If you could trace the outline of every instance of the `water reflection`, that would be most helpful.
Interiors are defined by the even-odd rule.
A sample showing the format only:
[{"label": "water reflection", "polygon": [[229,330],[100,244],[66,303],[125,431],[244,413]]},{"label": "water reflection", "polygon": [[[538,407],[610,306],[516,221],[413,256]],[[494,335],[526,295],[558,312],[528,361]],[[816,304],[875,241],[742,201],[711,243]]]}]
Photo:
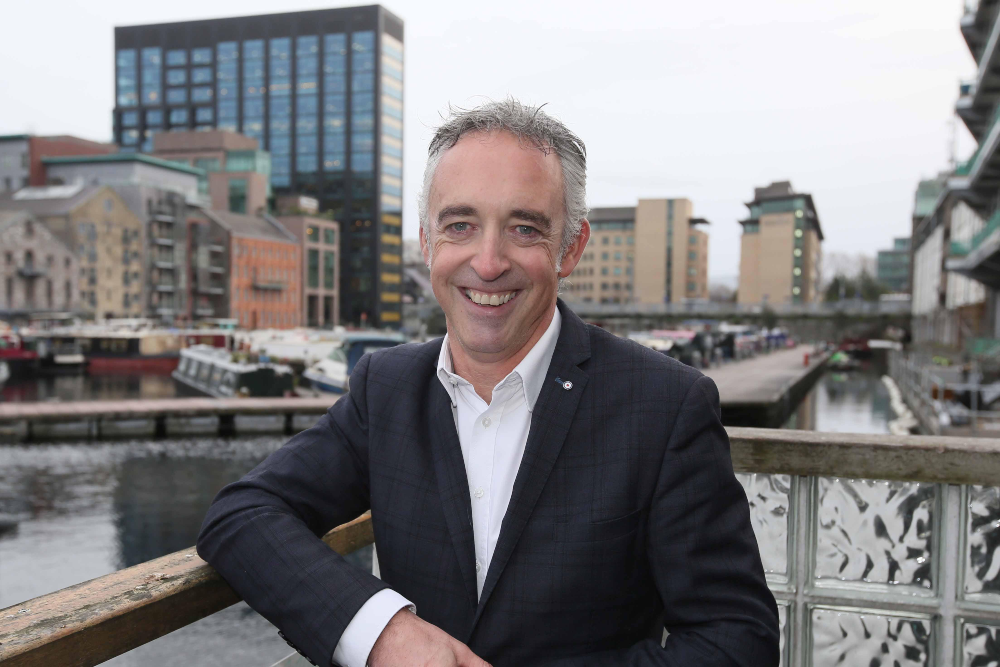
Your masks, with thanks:
[{"label": "water reflection", "polygon": [[177,394],[176,384],[170,375],[93,375],[78,373],[70,374],[38,375],[30,378],[12,378],[0,390],[0,401],[7,402],[114,400],[141,398],[174,398]]},{"label": "water reflection", "polygon": [[888,423],[896,417],[891,408],[888,391],[881,380],[884,370],[879,364],[870,363],[857,370],[848,372],[827,372],[822,375],[787,420],[782,428],[831,432],[866,433],[890,433]]}]

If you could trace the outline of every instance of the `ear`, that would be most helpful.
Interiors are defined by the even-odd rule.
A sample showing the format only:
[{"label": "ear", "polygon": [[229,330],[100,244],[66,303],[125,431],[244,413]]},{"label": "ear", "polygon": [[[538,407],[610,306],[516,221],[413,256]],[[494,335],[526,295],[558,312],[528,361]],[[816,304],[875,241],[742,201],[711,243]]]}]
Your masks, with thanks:
[{"label": "ear", "polygon": [[419,236],[421,251],[425,264],[429,269],[430,265],[430,257],[429,240],[425,231],[424,225],[420,224]]},{"label": "ear", "polygon": [[582,256],[584,250],[589,240],[591,232],[589,221],[585,219],[582,222],[580,231],[573,243],[568,247],[562,259],[561,269],[558,275],[561,279],[569,276],[578,264]]}]

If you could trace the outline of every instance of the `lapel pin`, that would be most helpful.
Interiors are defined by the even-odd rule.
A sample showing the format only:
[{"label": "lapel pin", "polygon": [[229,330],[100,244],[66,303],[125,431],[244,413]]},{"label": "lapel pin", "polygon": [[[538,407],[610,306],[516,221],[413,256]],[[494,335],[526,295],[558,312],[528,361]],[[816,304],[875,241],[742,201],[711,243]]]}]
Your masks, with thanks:
[{"label": "lapel pin", "polygon": [[570,381],[565,381],[558,377],[556,377],[555,382],[561,385],[564,390],[571,390],[574,384]]}]

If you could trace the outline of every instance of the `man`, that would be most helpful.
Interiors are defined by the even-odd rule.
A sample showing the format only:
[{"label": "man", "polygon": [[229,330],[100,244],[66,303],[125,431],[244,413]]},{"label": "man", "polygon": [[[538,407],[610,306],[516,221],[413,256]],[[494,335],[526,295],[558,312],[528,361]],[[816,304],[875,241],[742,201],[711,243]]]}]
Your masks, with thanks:
[{"label": "man", "polygon": [[[637,665],[770,667],[779,664],[776,604],[766,585],[743,491],[734,477],[715,384],[694,369],[584,323],[557,299],[559,282],[574,270],[590,236],[585,203],[585,148],[575,134],[540,110],[509,100],[452,115],[432,140],[421,201],[421,244],[436,296],[446,314],[448,335],[442,340],[379,351],[362,359],[351,378],[350,391],[317,423],[219,495],[206,518],[197,549],[236,590],[313,662],[353,667],[579,665]],[[318,537],[371,508],[382,580],[349,565]]]}]

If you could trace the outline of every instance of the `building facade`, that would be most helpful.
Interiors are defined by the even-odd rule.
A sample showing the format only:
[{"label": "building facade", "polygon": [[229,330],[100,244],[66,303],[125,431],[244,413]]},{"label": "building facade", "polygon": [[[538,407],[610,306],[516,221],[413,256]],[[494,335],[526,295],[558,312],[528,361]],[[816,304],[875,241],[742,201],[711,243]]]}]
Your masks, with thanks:
[{"label": "building facade", "polygon": [[43,158],[48,157],[83,155],[100,155],[114,153],[118,150],[117,145],[95,142],[71,136],[55,136],[9,135],[0,137],[0,192],[12,192],[26,186],[41,186],[46,184],[45,168],[42,162]]},{"label": "building facade", "polygon": [[578,265],[565,284],[565,299],[597,303],[678,303],[708,299],[708,235],[699,228],[706,220],[692,217],[693,205],[688,199],[643,199],[634,207],[595,208],[587,215],[591,226],[591,238]]},{"label": "building facade", "polygon": [[79,269],[76,255],[73,250],[57,237],[37,218],[25,211],[0,211],[0,262],[0,281],[4,285],[0,294],[0,311],[9,317],[40,312],[56,312],[73,313],[79,309],[79,292],[77,288]]},{"label": "building facade", "polygon": [[[194,279],[192,291],[193,311],[201,317],[234,319],[244,328],[289,328],[301,325],[301,258],[299,240],[268,214],[250,215],[202,209],[203,222],[192,225],[208,225],[192,236],[192,248]],[[221,312],[214,304],[223,304],[226,312]]]},{"label": "building facade", "polygon": [[339,224],[334,220],[318,217],[315,210],[315,200],[310,201],[304,197],[299,197],[298,205],[285,210],[297,210],[297,214],[277,216],[277,220],[297,238],[300,244],[300,255],[303,259],[301,270],[302,302],[300,322],[310,327],[331,328],[339,324],[339,299],[340,291],[339,268]]},{"label": "building facade", "polygon": [[144,225],[118,193],[109,186],[76,184],[24,188],[11,196],[0,198],[0,210],[28,212],[41,222],[68,247],[74,250],[78,263],[76,283],[80,309],[96,318],[144,316],[143,291],[145,276],[141,255]]},{"label": "building facade", "polygon": [[783,180],[762,188],[755,188],[754,200],[746,204],[749,210],[749,218],[740,221],[742,228],[740,268],[737,302],[741,304],[768,304],[773,305],[814,303],[820,300],[821,264],[823,235],[818,214],[810,194],[795,192],[790,182]]},{"label": "building facade", "polygon": [[399,292],[401,262],[402,158],[403,69],[403,21],[378,5],[166,24],[115,28],[116,98],[113,126],[115,140],[123,151],[151,151],[156,132],[215,128],[238,132],[258,140],[271,157],[270,183],[275,194],[302,193],[319,199],[322,211],[330,211],[342,230],[340,265],[345,290],[340,306],[342,321],[358,324],[363,320],[381,326],[398,326],[401,319]]},{"label": "building facade", "polygon": [[142,277],[141,291],[142,316],[158,319],[166,325],[183,325],[190,311],[187,268],[188,264],[187,220],[191,207],[208,205],[207,178],[203,170],[141,154],[123,153],[114,155],[47,158],[43,159],[48,179],[52,182],[98,184],[112,187],[144,224],[138,250]]},{"label": "building facade", "polygon": [[168,161],[204,170],[207,174],[210,209],[255,214],[268,209],[268,200],[271,196],[270,181],[270,157],[267,151],[259,151],[259,142],[255,139],[224,130],[212,130],[195,132],[175,131],[155,135],[152,156]]},{"label": "building facade", "polygon": [[910,238],[894,238],[893,249],[877,252],[876,279],[893,293],[910,293]]}]

